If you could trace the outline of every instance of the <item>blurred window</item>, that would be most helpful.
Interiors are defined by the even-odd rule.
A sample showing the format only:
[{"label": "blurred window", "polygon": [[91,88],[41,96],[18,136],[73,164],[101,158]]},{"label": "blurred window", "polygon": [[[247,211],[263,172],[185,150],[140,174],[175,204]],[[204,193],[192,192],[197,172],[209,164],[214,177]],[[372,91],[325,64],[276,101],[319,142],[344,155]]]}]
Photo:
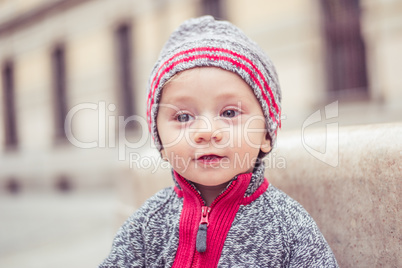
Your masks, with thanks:
[{"label": "blurred window", "polygon": [[15,102],[14,75],[14,66],[12,62],[6,62],[2,69],[3,93],[3,111],[4,119],[3,117],[4,125],[4,138],[6,151],[8,149],[15,149],[18,144],[16,121]]},{"label": "blurred window", "polygon": [[321,4],[323,11],[325,39],[326,39],[326,57],[328,88],[330,97],[358,97],[367,96],[368,86],[366,68],[365,46],[361,35],[360,16],[361,12],[359,0],[321,0]]},{"label": "blurred window", "polygon": [[64,129],[64,123],[67,113],[66,87],[66,64],[65,47],[62,45],[58,45],[52,52],[52,69],[53,81],[54,99],[55,121],[55,137],[56,141],[63,141],[66,137]]},{"label": "blurred window", "polygon": [[210,15],[216,18],[217,19],[224,19],[223,4],[221,0],[202,0],[202,15]]},{"label": "blurred window", "polygon": [[119,99],[119,112],[126,118],[131,116],[135,114],[135,109],[133,99],[133,95],[132,62],[131,33],[131,29],[130,25],[126,24],[122,24],[117,28],[115,32],[117,61],[117,68],[119,88],[119,93],[118,91]]}]

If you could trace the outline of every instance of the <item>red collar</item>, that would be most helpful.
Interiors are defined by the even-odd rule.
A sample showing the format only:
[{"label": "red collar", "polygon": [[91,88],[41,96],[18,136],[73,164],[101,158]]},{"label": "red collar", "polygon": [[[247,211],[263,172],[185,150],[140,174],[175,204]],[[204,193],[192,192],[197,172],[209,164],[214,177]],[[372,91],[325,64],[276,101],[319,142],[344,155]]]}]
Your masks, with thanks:
[{"label": "red collar", "polygon": [[[178,196],[183,199],[183,207],[180,218],[179,243],[173,267],[190,267],[190,265],[195,265],[195,267],[216,267],[218,263],[225,240],[240,205],[247,205],[264,193],[268,186],[268,182],[265,178],[264,181],[252,195],[245,197],[246,191],[250,183],[253,173],[240,174],[234,179],[224,192],[217,197],[210,207],[206,207],[202,198],[198,191],[184,178],[174,171],[175,178],[181,189],[176,186],[175,190]],[[196,249],[197,235],[202,224],[206,224],[207,228],[206,233],[206,248],[205,252],[198,252]]]}]

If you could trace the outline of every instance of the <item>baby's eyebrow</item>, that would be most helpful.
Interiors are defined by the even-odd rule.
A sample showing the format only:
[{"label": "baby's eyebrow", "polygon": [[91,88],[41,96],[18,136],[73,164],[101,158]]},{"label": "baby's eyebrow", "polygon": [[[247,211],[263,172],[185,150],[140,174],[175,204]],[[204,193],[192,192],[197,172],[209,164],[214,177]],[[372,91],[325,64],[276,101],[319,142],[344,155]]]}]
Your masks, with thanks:
[{"label": "baby's eyebrow", "polygon": [[[162,102],[165,103],[187,103],[196,102],[199,98],[189,94],[172,94]],[[228,101],[243,102],[247,100],[243,97],[245,96],[240,96],[232,92],[225,92],[221,94],[219,94],[215,97],[213,97],[219,101]],[[209,96],[205,96],[206,99]]]}]

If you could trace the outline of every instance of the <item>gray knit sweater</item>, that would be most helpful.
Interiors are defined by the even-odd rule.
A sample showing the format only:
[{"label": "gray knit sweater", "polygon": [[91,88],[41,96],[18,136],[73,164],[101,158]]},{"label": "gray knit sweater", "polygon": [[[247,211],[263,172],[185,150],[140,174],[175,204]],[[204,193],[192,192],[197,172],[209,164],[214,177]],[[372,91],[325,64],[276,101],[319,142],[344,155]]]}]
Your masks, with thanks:
[{"label": "gray knit sweater", "polygon": [[[197,203],[186,202],[194,193],[186,193],[185,185],[179,181],[183,178],[176,176],[176,189],[172,187],[161,190],[151,198],[125,222],[116,235],[110,254],[99,267],[257,267],[339,267],[329,246],[314,221],[301,205],[273,186],[263,187],[268,184],[263,175],[264,168],[261,164],[251,176],[236,177],[232,181],[238,182],[233,189],[226,189],[233,193],[223,197],[211,211],[207,240],[208,250],[202,254],[196,251],[192,237],[196,235],[192,226],[199,224],[201,216],[185,212],[190,210]],[[232,199],[225,203],[225,199],[236,198],[239,192],[242,198],[248,198],[246,202],[241,203],[234,212],[232,221],[226,219],[230,205],[237,203]],[[240,189],[242,179],[248,184],[242,193]],[[219,202],[226,205],[222,208],[217,207]],[[224,228],[229,224],[226,234]],[[186,234],[191,238],[186,241]],[[215,230],[214,225],[219,226]]]}]

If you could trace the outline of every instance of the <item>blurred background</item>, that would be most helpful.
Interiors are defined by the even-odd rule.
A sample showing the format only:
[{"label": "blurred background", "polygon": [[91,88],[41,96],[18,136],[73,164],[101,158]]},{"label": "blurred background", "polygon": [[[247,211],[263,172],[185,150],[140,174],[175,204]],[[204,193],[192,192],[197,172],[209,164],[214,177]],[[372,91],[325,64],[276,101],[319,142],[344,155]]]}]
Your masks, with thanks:
[{"label": "blurred background", "polygon": [[109,252],[114,234],[127,216],[155,191],[172,183],[169,166],[161,162],[148,134],[145,117],[146,84],[148,76],[161,48],[171,32],[185,19],[206,14],[231,21],[257,42],[270,57],[276,66],[283,92],[282,128],[278,136],[288,131],[300,131],[306,118],[315,111],[337,100],[339,126],[381,123],[402,121],[402,82],[401,78],[402,46],[402,0],[310,0],[288,1],[260,0],[112,0],[0,0],[0,267],[96,267]]}]

